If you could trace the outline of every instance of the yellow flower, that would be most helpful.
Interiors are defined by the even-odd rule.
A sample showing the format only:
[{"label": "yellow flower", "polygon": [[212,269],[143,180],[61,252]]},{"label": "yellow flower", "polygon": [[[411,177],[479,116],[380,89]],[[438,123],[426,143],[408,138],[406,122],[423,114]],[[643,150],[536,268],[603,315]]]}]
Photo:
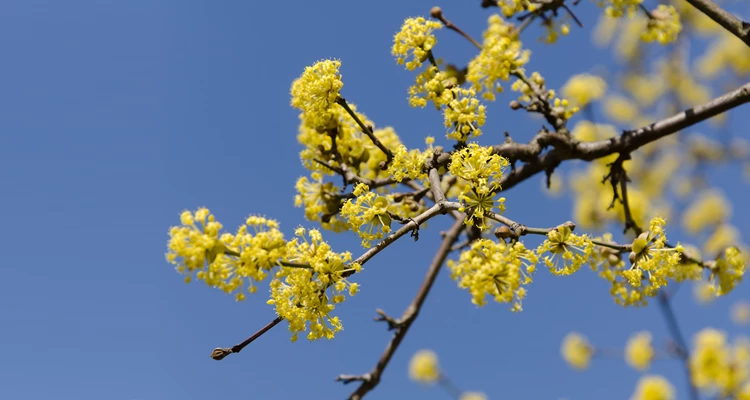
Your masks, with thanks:
[{"label": "yellow flower", "polygon": [[661,4],[656,10],[651,11],[652,18],[649,18],[647,28],[641,35],[641,40],[648,42],[657,41],[664,45],[675,41],[682,28],[679,15],[673,6]]},{"label": "yellow flower", "polygon": [[440,373],[437,354],[430,350],[420,350],[412,356],[409,366],[409,375],[412,380],[423,383],[429,383],[436,382],[440,377]]},{"label": "yellow flower", "polygon": [[387,197],[378,195],[376,193],[369,191],[369,187],[365,184],[360,183],[355,187],[354,194],[356,197],[354,200],[350,199],[345,202],[340,211],[342,217],[346,219],[353,231],[359,235],[362,240],[362,246],[368,249],[371,245],[372,241],[384,238],[390,231],[391,218],[388,211],[390,201]]},{"label": "yellow flower", "polygon": [[740,239],[740,233],[737,228],[730,224],[725,223],[715,227],[714,231],[704,243],[704,251],[709,254],[716,254],[721,252],[727,247],[736,245]]},{"label": "yellow flower", "polygon": [[449,88],[457,86],[458,82],[456,78],[449,75],[448,72],[440,71],[437,66],[430,66],[417,76],[415,85],[409,87],[409,102],[412,107],[425,107],[428,101],[432,101],[438,110],[443,105],[449,104],[453,99],[453,92]]},{"label": "yellow flower", "polygon": [[451,271],[451,277],[458,282],[460,288],[468,289],[472,297],[472,302],[480,307],[486,305],[486,295],[492,296],[497,303],[513,303],[512,311],[522,311],[521,303],[526,294],[525,284],[531,283],[536,264],[538,259],[534,252],[529,250],[520,242],[511,245],[501,241],[497,243],[487,239],[479,239],[474,241],[469,249],[462,251],[458,261],[448,260],[447,266]]},{"label": "yellow flower", "polygon": [[469,138],[481,135],[481,131],[479,127],[483,126],[486,120],[486,107],[480,104],[473,89],[465,89],[456,87],[451,89],[452,95],[452,99],[443,110],[444,114],[444,125],[451,130],[446,137],[464,142]]},{"label": "yellow flower", "polygon": [[[442,24],[437,21],[427,20],[423,17],[407,18],[402,26],[400,31],[394,36],[394,43],[392,49],[392,53],[397,59],[399,65],[404,64],[408,70],[413,70],[422,65],[422,63],[428,56],[428,54],[437,42],[436,37],[432,34],[433,30],[442,28]],[[406,61],[411,54],[412,57],[410,61]]]},{"label": "yellow flower", "polygon": [[618,122],[626,124],[632,124],[639,114],[640,113],[636,105],[630,100],[622,96],[616,95],[612,95],[605,98],[604,105],[604,111],[609,117]]},{"label": "yellow flower", "polygon": [[291,90],[292,99],[290,105],[301,110],[303,118],[309,126],[325,128],[329,127],[334,117],[330,111],[339,97],[343,84],[339,70],[341,63],[337,60],[322,60],[311,66],[306,67],[302,75],[293,82]]},{"label": "yellow flower", "polygon": [[[186,275],[185,281],[190,282],[194,273],[196,278],[227,293],[235,293],[236,300],[240,301],[245,298],[243,285],[247,284],[247,292],[254,293],[257,288],[254,283],[264,280],[272,268],[276,266],[287,254],[287,243],[279,229],[278,221],[252,215],[247,218],[246,223],[239,228],[236,234],[220,233],[222,226],[206,208],[200,208],[194,214],[187,210],[181,214],[182,227],[171,227],[167,257],[168,261],[176,266],[177,272]],[[254,232],[248,234],[248,227]]]},{"label": "yellow flower", "polygon": [[748,364],[750,356],[746,343],[738,342],[733,350],[726,344],[726,335],[714,329],[706,328],[699,332],[695,337],[695,343],[690,362],[693,384],[702,389],[719,389],[723,397],[727,397],[731,394],[737,392],[741,386],[749,378]]},{"label": "yellow flower", "polygon": [[605,7],[605,14],[610,17],[618,18],[626,14],[630,15],[637,10],[639,4],[641,4],[643,0],[599,0],[599,7]]},{"label": "yellow flower", "polygon": [[586,338],[575,332],[571,332],[564,338],[561,349],[562,356],[567,363],[574,368],[581,370],[588,368],[593,352],[593,347],[588,342]]},{"label": "yellow flower", "polygon": [[475,143],[471,143],[453,154],[449,168],[450,173],[469,183],[458,196],[464,207],[460,210],[467,213],[466,223],[470,225],[477,224],[481,229],[489,228],[484,223],[484,216],[486,211],[490,211],[495,207],[499,208],[500,212],[504,211],[504,198],[494,199],[495,194],[500,188],[500,182],[503,175],[503,171],[509,164],[507,159],[494,153],[491,146],[482,147]]},{"label": "yellow flower", "polygon": [[580,236],[572,233],[572,229],[567,225],[562,225],[557,228],[552,230],[547,234],[547,238],[537,250],[537,252],[540,257],[547,252],[552,254],[543,258],[545,263],[553,274],[558,275],[569,275],[575,272],[585,263],[592,262],[592,259],[594,247],[590,237],[586,235]]},{"label": "yellow flower", "polygon": [[654,350],[651,344],[652,335],[648,332],[641,332],[634,335],[628,340],[625,351],[626,362],[632,367],[640,371],[647,369],[649,367],[654,356]]},{"label": "yellow flower", "polygon": [[664,377],[656,375],[643,376],[639,381],[634,394],[631,396],[630,400],[672,400],[676,398],[674,387]]},{"label": "yellow flower", "polygon": [[717,259],[711,269],[711,274],[710,279],[712,282],[715,293],[719,296],[725,295],[732,291],[735,286],[741,281],[744,275],[745,267],[745,258],[737,247],[730,247],[725,249],[721,257]]},{"label": "yellow flower", "polygon": [[632,242],[632,251],[630,255],[632,265],[631,269],[623,273],[628,279],[631,286],[639,287],[643,278],[650,284],[644,288],[644,293],[648,296],[654,296],[661,287],[667,286],[667,278],[673,277],[682,270],[681,258],[682,248],[679,244],[675,249],[666,247],[667,241],[663,227],[667,223],[663,218],[655,217],[651,221],[649,230],[641,234]]},{"label": "yellow flower", "polygon": [[597,100],[603,96],[607,88],[607,84],[601,77],[588,74],[573,75],[561,89],[563,96],[569,99],[575,105],[581,107],[585,107],[593,101]]},{"label": "yellow flower", "polygon": [[460,394],[459,400],[487,400],[487,396],[483,393],[479,392],[464,392]]},{"label": "yellow flower", "polygon": [[289,330],[292,334],[292,341],[296,341],[300,332],[308,331],[307,338],[312,341],[323,338],[332,339],[343,327],[339,317],[330,315],[336,305],[345,300],[345,294],[354,295],[359,287],[347,280],[346,275],[361,271],[361,265],[352,262],[350,252],[337,253],[332,251],[330,245],[323,240],[319,231],[314,229],[308,231],[301,227],[295,230],[296,238],[287,243],[287,253],[284,260],[287,264],[277,272],[271,283],[271,298],[267,303],[275,306],[277,314],[289,322]]},{"label": "yellow flower", "polygon": [[507,23],[498,15],[492,15],[488,21],[489,27],[484,33],[484,39],[481,51],[475,58],[470,61],[466,77],[467,81],[472,83],[473,89],[478,92],[482,90],[484,99],[491,101],[495,100],[496,94],[503,90],[498,81],[507,81],[511,73],[521,69],[528,61],[530,52],[522,49],[518,34],[514,29],[513,25]]},{"label": "yellow flower", "polygon": [[700,232],[708,226],[717,225],[727,220],[732,215],[732,208],[731,204],[722,193],[717,190],[708,190],[700,194],[684,212],[682,218],[682,225],[689,233],[694,235]]},{"label": "yellow flower", "polygon": [[747,325],[750,321],[750,304],[746,302],[737,302],[732,306],[731,313],[731,318],[734,323],[738,325]]}]

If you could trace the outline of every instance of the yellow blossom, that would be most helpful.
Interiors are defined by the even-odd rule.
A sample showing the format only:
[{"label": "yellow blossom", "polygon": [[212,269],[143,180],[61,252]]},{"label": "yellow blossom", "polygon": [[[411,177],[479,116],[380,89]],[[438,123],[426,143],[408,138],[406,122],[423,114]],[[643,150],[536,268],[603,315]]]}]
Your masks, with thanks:
[{"label": "yellow blossom", "polygon": [[561,225],[547,234],[547,238],[537,250],[540,257],[545,253],[552,253],[548,256],[544,256],[544,262],[553,274],[558,275],[569,275],[577,271],[583,264],[592,262],[594,246],[590,238],[586,235],[580,236],[572,233],[572,229],[567,225]]},{"label": "yellow blossom", "polygon": [[564,359],[571,367],[581,370],[588,368],[592,356],[594,351],[592,346],[588,342],[586,338],[575,332],[571,332],[564,338],[561,349],[561,352]]},{"label": "yellow blossom", "polygon": [[487,400],[487,396],[483,393],[479,392],[464,392],[460,394],[459,400]]},{"label": "yellow blossom", "polygon": [[625,358],[627,363],[632,367],[640,371],[647,369],[649,367],[654,356],[654,350],[651,344],[652,338],[650,332],[641,332],[634,335],[628,340],[625,351]]},{"label": "yellow blossom", "polygon": [[607,84],[601,77],[588,74],[573,75],[562,88],[562,94],[574,104],[580,107],[585,107],[593,101],[597,100],[603,96],[607,88]]},{"label": "yellow blossom", "polygon": [[302,75],[294,81],[291,90],[292,99],[290,105],[301,110],[306,123],[311,126],[325,128],[329,126],[333,118],[330,107],[338,107],[335,103],[339,96],[343,84],[339,70],[341,63],[337,60],[322,60],[311,66],[306,67]]},{"label": "yellow blossom", "polygon": [[319,231],[314,229],[308,231],[299,227],[295,232],[296,238],[287,243],[287,252],[283,266],[276,274],[270,285],[271,289],[271,298],[267,303],[275,306],[277,314],[289,322],[289,330],[292,334],[292,341],[296,341],[300,332],[308,331],[307,338],[312,341],[322,338],[332,339],[343,327],[339,317],[330,315],[336,305],[345,300],[345,293],[352,295],[358,291],[358,286],[351,290],[352,283],[345,277],[361,270],[360,264],[352,263],[350,252],[338,253],[332,251],[330,245],[323,240]]},{"label": "yellow blossom", "polygon": [[470,61],[466,78],[477,92],[482,91],[484,98],[491,101],[495,100],[497,93],[503,90],[498,81],[508,81],[510,74],[522,68],[529,58],[529,50],[523,50],[518,34],[512,24],[508,24],[498,15],[492,15],[488,21],[489,27],[484,33],[484,39],[480,53]]},{"label": "yellow blossom", "polygon": [[732,215],[732,206],[723,194],[716,190],[710,190],[701,193],[687,209],[683,212],[682,221],[682,225],[689,233],[694,235],[698,233],[708,226],[717,225],[727,220]]},{"label": "yellow blossom", "polygon": [[412,356],[409,366],[409,375],[412,380],[423,383],[429,383],[436,382],[440,377],[440,372],[437,355],[432,350],[420,350]]},{"label": "yellow blossom", "polygon": [[461,252],[459,260],[449,260],[447,264],[451,272],[452,278],[458,281],[459,287],[469,290],[472,296],[472,302],[480,307],[486,304],[486,295],[492,296],[497,303],[513,303],[512,311],[521,311],[521,302],[527,293],[524,286],[532,281],[532,276],[538,259],[534,252],[526,249],[522,243],[508,244],[504,242],[495,242],[485,239],[480,239],[473,242],[470,248]]},{"label": "yellow blossom", "polygon": [[599,0],[598,2],[600,7],[605,7],[605,14],[610,17],[617,18],[621,17],[625,14],[632,15],[637,9],[639,4],[641,4],[643,0]]},{"label": "yellow blossom", "polygon": [[[442,28],[442,24],[437,21],[427,20],[423,17],[407,18],[402,26],[400,31],[394,36],[394,43],[392,49],[392,53],[397,59],[399,65],[404,64],[408,70],[413,70],[422,65],[422,62],[427,58],[429,53],[436,43],[437,39],[433,34],[433,30]],[[406,61],[411,54],[411,60]]]},{"label": "yellow blossom", "polygon": [[641,34],[641,39],[646,42],[657,41],[662,44],[667,44],[675,41],[682,28],[679,15],[673,6],[661,4],[656,10],[651,11],[651,17],[648,21],[647,30]]},{"label": "yellow blossom", "polygon": [[465,142],[468,138],[480,136],[482,131],[478,128],[483,126],[486,120],[486,107],[480,104],[473,89],[464,89],[456,87],[451,89],[452,95],[452,99],[443,110],[444,114],[444,125],[450,130],[446,137]]},{"label": "yellow blossom", "polygon": [[604,103],[604,111],[609,117],[618,122],[626,124],[632,124],[633,120],[635,120],[639,114],[639,111],[637,107],[631,100],[619,95],[611,95],[606,97]]},{"label": "yellow blossom", "polygon": [[747,325],[750,321],[750,303],[746,302],[737,302],[732,306],[731,311],[731,318],[734,323],[738,325]]},{"label": "yellow blossom", "polygon": [[500,186],[504,168],[508,167],[508,160],[493,153],[492,146],[483,147],[470,142],[467,146],[457,151],[453,154],[449,168],[449,172],[469,183],[459,193],[458,198],[463,204],[461,211],[467,213],[466,223],[470,225],[476,224],[483,229],[489,227],[484,222],[485,213],[496,207],[502,212],[505,208],[504,203],[505,199],[501,198],[496,201],[494,197]]},{"label": "yellow blossom", "polygon": [[384,238],[390,231],[391,218],[388,211],[390,201],[387,197],[378,195],[376,193],[369,191],[369,187],[365,184],[360,183],[355,187],[354,194],[357,198],[347,200],[343,205],[340,212],[342,217],[346,219],[353,231],[359,235],[362,240],[362,246],[368,249],[371,245],[372,241]]},{"label": "yellow blossom", "polygon": [[649,375],[641,378],[639,381],[634,394],[631,396],[630,400],[674,400],[676,397],[674,387],[664,377],[656,375]]}]

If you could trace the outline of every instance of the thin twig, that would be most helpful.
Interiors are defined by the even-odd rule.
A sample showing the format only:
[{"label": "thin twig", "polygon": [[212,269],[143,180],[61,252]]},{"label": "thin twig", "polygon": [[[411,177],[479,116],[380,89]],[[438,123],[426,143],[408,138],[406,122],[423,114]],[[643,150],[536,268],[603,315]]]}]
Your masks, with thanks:
[{"label": "thin twig", "polygon": [[283,318],[279,316],[248,338],[242,342],[230,348],[217,348],[212,351],[211,357],[216,360],[221,360],[228,355],[234,353],[238,353],[245,347],[261,336],[266,332],[272,328],[283,320]]},{"label": "thin twig", "polygon": [[685,372],[691,400],[698,400],[698,395],[697,389],[692,381],[692,375],[690,365],[690,356],[688,348],[672,307],[669,297],[663,292],[659,292],[658,297],[660,308],[666,320],[668,329],[677,346],[676,352],[683,362]]},{"label": "thin twig", "polygon": [[359,126],[362,132],[369,137],[372,142],[386,155],[386,166],[392,161],[393,157],[391,150],[386,147],[374,134],[372,127],[365,125],[351,108],[343,97],[339,97],[336,101],[336,103],[342,106],[347,112],[355,121]]},{"label": "thin twig", "polygon": [[434,6],[430,12],[432,17],[437,19],[441,21],[445,27],[452,30],[456,32],[465,38],[469,41],[480,50],[482,49],[482,45],[480,44],[472,37],[450,21],[445,18],[440,7]]},{"label": "thin twig", "polygon": [[375,387],[377,386],[385,369],[417,316],[448,254],[465,226],[462,218],[455,221],[453,225],[443,238],[441,245],[434,257],[427,272],[426,276],[415,297],[398,321],[398,325],[392,338],[389,342],[377,363],[369,373],[360,376],[340,375],[336,380],[346,382],[361,381],[360,386],[349,396],[349,400],[359,400]]}]

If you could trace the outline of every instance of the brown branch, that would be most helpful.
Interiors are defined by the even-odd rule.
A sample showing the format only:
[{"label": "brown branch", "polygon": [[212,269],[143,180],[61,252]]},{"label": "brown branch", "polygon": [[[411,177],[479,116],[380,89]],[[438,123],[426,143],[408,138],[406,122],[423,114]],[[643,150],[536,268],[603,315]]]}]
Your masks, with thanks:
[{"label": "brown branch", "polygon": [[393,158],[393,154],[374,134],[373,128],[364,124],[356,114],[349,106],[345,99],[343,97],[339,97],[336,101],[337,104],[341,105],[354,120],[358,125],[363,133],[384,153],[386,157],[386,161],[383,169],[391,162]]},{"label": "brown branch", "polygon": [[370,372],[359,376],[341,375],[336,379],[345,383],[361,381],[360,386],[349,396],[349,400],[359,400],[380,383],[380,380],[383,372],[417,316],[448,254],[465,226],[462,218],[455,221],[453,225],[443,238],[441,245],[434,257],[424,280],[412,302],[397,322],[394,335],[387,345],[378,362]]},{"label": "brown branch", "polygon": [[501,184],[503,190],[507,190],[537,173],[557,167],[562,161],[570,159],[579,159],[589,161],[615,153],[629,153],[649,143],[710,118],[750,101],[750,82],[733,91],[701,105],[689,109],[672,116],[636,130],[628,131],[619,136],[609,139],[592,142],[578,142],[569,138],[568,145],[563,148],[556,147],[534,160],[527,163],[504,175]]},{"label": "brown branch", "polygon": [[478,43],[475,39],[461,29],[450,21],[445,18],[440,7],[436,6],[430,10],[431,16],[439,20],[447,28],[456,32],[465,38],[469,41],[476,47],[480,50],[482,50],[482,45]]},{"label": "brown branch", "polygon": [[750,24],[739,19],[722,8],[711,0],[687,0],[687,2],[716,22],[729,32],[736,36],[747,45],[750,46]]},{"label": "brown branch", "polygon": [[245,347],[269,330],[279,323],[284,319],[279,316],[251,336],[247,339],[231,348],[217,348],[212,351],[211,357],[216,360],[221,360],[228,355],[234,353],[238,353]]}]

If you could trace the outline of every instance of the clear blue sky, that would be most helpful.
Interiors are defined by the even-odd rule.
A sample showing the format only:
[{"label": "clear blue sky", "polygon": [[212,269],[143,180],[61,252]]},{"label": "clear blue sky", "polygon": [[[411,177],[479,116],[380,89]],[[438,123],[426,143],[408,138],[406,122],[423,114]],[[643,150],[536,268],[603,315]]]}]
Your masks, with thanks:
[{"label": "clear blue sky", "polygon": [[[107,399],[111,400],[343,398],[353,389],[332,381],[340,373],[362,373],[370,370],[390,336],[383,325],[372,322],[376,307],[398,316],[413,296],[436,247],[443,222],[432,223],[416,244],[406,239],[371,261],[359,278],[362,292],[339,308],[346,329],[333,341],[291,343],[283,323],[243,351],[220,362],[208,358],[213,347],[233,345],[275,317],[262,291],[242,303],[200,284],[185,284],[164,259],[167,232],[183,209],[207,206],[232,230],[251,212],[276,217],[289,234],[298,225],[312,226],[293,205],[294,180],[304,172],[298,161],[297,112],[288,106],[290,83],[308,65],[321,58],[341,58],[345,95],[380,126],[393,126],[406,144],[419,147],[425,134],[442,135],[441,116],[432,109],[412,110],[406,102],[406,90],[414,75],[396,65],[389,53],[392,37],[405,17],[427,13],[435,3],[426,1],[333,1],[323,2],[225,1],[4,1],[0,11],[0,205],[2,209],[0,303],[0,399]],[[541,270],[519,315],[496,303],[478,310],[443,272],[417,321],[371,399],[448,399],[444,393],[408,381],[407,360],[420,347],[437,350],[446,371],[462,389],[484,391],[493,399],[577,399],[628,398],[639,376],[619,360],[595,360],[591,370],[581,373],[570,370],[559,357],[559,344],[565,333],[576,329],[603,346],[622,346],[631,332],[650,328],[660,344],[667,336],[658,308],[624,309],[612,303],[606,284],[587,270],[568,278],[556,278]],[[551,87],[559,87],[570,74],[591,71],[595,65],[606,65],[609,54],[588,46],[596,8],[588,1],[577,6],[587,28],[577,29],[558,46],[547,48],[537,44],[538,29],[524,35],[533,51],[531,69],[542,71]],[[531,225],[549,225],[570,219],[570,201],[540,195],[541,176],[508,191],[508,215]],[[727,305],[749,294],[747,286],[709,307],[695,307],[687,287],[677,295],[676,311],[688,336],[707,324],[738,332],[729,322]],[[527,141],[540,122],[506,109],[509,94],[490,106],[485,141],[501,141],[504,129]],[[448,16],[478,37],[490,13],[473,0],[440,2]],[[439,35],[438,53],[449,61],[465,64],[474,49],[446,30]],[[666,374],[684,394],[681,365],[661,360],[651,372]],[[361,253],[356,238],[328,233],[333,248]],[[736,169],[721,169],[717,175],[724,187],[737,178]],[[749,212],[736,206],[735,223],[746,232]],[[731,118],[732,127],[747,127],[747,110]],[[727,189],[730,196],[748,192],[745,185]]]}]

